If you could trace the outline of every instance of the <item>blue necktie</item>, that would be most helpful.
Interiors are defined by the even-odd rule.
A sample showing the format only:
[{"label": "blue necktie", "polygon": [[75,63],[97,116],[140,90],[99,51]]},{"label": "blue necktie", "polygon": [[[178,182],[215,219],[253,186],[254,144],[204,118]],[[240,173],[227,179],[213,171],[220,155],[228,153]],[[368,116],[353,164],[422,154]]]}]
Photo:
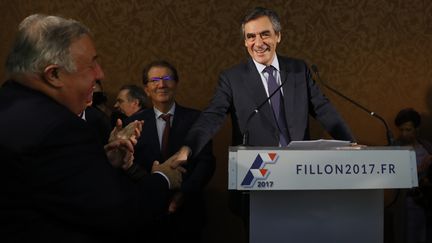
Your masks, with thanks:
[{"label": "blue necktie", "polygon": [[[270,100],[272,105],[273,113],[279,129],[279,142],[281,146],[287,146],[288,136],[288,132],[286,123],[285,114],[283,107],[283,98],[279,89],[273,96]],[[263,70],[269,74],[267,81],[268,85],[268,92],[270,96],[278,87],[275,76],[273,74],[276,69],[272,66],[268,66]]]}]

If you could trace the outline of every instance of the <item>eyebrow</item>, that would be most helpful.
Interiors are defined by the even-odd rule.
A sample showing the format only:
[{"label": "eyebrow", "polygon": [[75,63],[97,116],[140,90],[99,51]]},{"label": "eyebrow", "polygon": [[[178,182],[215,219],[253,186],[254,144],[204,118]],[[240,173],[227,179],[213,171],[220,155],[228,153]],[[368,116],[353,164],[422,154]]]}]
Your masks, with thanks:
[{"label": "eyebrow", "polygon": [[269,30],[265,30],[257,33],[252,32],[246,33],[246,36],[248,36],[252,37],[257,35],[257,34],[261,35],[264,34],[268,34],[272,32]]}]

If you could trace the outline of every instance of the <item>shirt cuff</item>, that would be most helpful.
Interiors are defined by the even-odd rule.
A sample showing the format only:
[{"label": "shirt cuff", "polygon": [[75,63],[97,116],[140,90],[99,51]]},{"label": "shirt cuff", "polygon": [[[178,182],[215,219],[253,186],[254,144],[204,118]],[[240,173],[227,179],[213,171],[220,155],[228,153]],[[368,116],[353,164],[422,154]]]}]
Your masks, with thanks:
[{"label": "shirt cuff", "polygon": [[161,175],[162,175],[166,180],[168,184],[169,189],[171,189],[170,181],[168,177],[163,173],[159,171],[158,171],[153,172]]}]

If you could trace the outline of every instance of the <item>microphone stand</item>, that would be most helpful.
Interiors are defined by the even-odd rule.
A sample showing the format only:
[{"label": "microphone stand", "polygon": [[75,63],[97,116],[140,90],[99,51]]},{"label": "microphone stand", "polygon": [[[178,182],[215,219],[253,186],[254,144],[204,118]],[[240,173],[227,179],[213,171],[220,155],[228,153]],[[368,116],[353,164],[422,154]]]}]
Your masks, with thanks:
[{"label": "microphone stand", "polygon": [[285,79],[278,87],[278,88],[271,93],[262,103],[258,105],[248,117],[245,124],[245,132],[243,133],[242,140],[242,144],[239,146],[249,146],[249,131],[248,126],[251,120],[260,110],[278,91],[282,88],[286,81]]},{"label": "microphone stand", "polygon": [[374,117],[381,121],[384,125],[386,130],[386,134],[387,142],[389,146],[394,145],[394,138],[392,133],[388,125],[384,119],[379,115],[375,112],[371,111],[355,101],[348,97],[343,94],[337,90],[328,85],[328,84],[321,79],[317,66],[314,63],[311,67],[312,70],[316,75],[318,79],[323,85],[325,87],[338,95],[343,98],[347,100],[359,108],[366,112],[373,117]]}]

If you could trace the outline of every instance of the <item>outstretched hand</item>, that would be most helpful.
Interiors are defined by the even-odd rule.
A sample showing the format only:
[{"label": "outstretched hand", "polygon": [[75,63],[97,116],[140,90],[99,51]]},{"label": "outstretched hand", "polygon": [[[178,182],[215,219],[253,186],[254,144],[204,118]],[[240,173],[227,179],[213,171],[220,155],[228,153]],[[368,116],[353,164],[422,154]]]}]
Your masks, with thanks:
[{"label": "outstretched hand", "polygon": [[181,185],[182,181],[182,173],[185,173],[186,171],[183,167],[179,166],[178,168],[174,168],[170,165],[171,164],[166,162],[161,164],[157,161],[154,161],[152,168],[152,173],[159,172],[163,173],[168,178],[170,185],[170,189],[179,189]]},{"label": "outstretched hand", "polygon": [[154,161],[152,168],[152,173],[158,172],[158,171],[166,175],[170,182],[170,189],[179,189],[181,185],[182,181],[182,173],[186,173],[186,169],[181,166],[181,165],[186,163],[191,150],[189,147],[183,146],[180,150],[163,163],[161,165],[158,161]]},{"label": "outstretched hand", "polygon": [[176,153],[165,161],[165,163],[169,163],[170,166],[174,169],[179,167],[179,166],[184,164],[187,163],[188,158],[191,152],[191,150],[190,148],[186,146],[182,146]]}]

